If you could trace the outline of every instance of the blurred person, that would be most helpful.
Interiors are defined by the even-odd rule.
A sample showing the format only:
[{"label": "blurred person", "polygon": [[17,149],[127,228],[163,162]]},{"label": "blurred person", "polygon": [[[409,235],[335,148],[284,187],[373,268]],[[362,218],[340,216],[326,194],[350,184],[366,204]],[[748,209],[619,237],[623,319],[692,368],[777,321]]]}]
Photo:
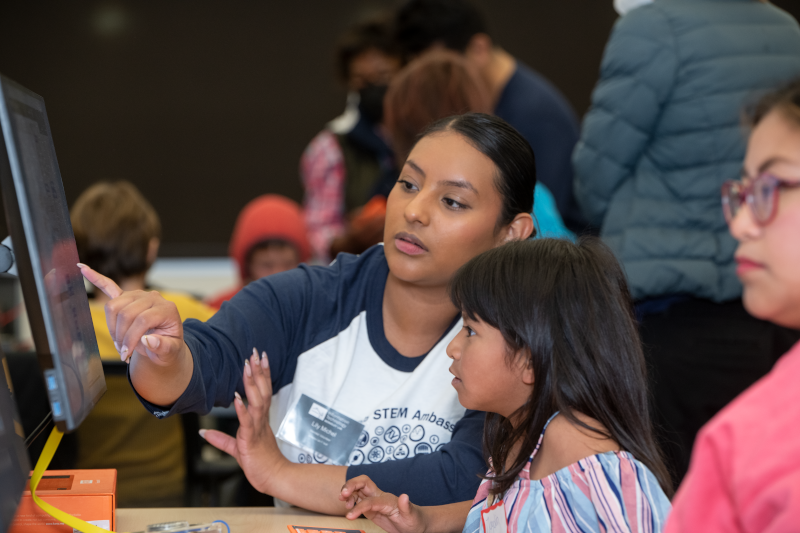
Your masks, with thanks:
[{"label": "blurred person", "polygon": [[[383,228],[383,216],[363,216],[361,209],[376,195],[384,197],[389,193],[396,177],[396,165],[390,148],[380,129],[383,111],[383,100],[388,84],[401,66],[400,55],[393,40],[388,17],[377,16],[358,23],[349,29],[340,39],[337,49],[337,68],[339,76],[348,89],[348,105],[344,114],[328,124],[310,143],[301,157],[300,173],[305,192],[303,203],[307,227],[315,261],[327,264],[339,251],[358,253],[381,240]],[[352,223],[361,214],[360,223]]]},{"label": "blurred person", "polygon": [[[125,378],[121,376],[106,376],[107,391],[77,431],[78,451],[77,469],[117,468],[117,505],[121,507],[147,507],[182,506],[184,501],[186,466],[184,435],[180,418],[176,417],[164,422],[159,421],[142,406]],[[129,181],[99,182],[82,193],[71,208],[71,220],[80,261],[102,273],[130,291],[148,291],[145,280],[147,272],[156,259],[161,236],[161,221],[152,206]],[[106,323],[104,305],[110,299],[100,291],[94,291],[89,304],[101,358],[106,361],[119,361],[119,355]],[[160,295],[176,307],[181,316],[205,321],[214,314],[214,310],[187,295],[159,290]]]},{"label": "blurred person", "polygon": [[[491,99],[488,89],[477,71],[462,55],[446,50],[436,50],[412,61],[393,80],[387,92],[385,102],[385,124],[398,160],[403,162],[420,133],[430,124],[444,117],[470,112],[490,113]],[[557,209],[552,195],[546,186],[537,181],[535,188],[535,198],[533,216],[537,226],[536,236],[563,237],[573,238],[573,234],[565,227]]]},{"label": "blurred person", "polygon": [[474,6],[463,0],[409,0],[398,9],[395,18],[395,36],[407,60],[437,48],[445,48],[462,54],[480,75],[488,89],[493,113],[503,119],[520,132],[531,145],[536,155],[537,177],[553,194],[559,212],[568,228],[579,233],[586,228],[586,223],[573,197],[572,187],[573,173],[570,158],[579,134],[578,118],[563,95],[544,77],[519,61],[495,43],[489,33],[483,16]]},{"label": "blurred person", "polygon": [[224,301],[228,301],[247,284],[263,277],[295,268],[302,262],[307,262],[310,257],[310,247],[301,208],[296,202],[279,195],[262,195],[248,203],[238,215],[229,246],[229,255],[236,263],[239,270],[240,282],[238,286],[208,300],[208,305],[218,310]]},{"label": "blurred person", "polygon": [[[697,439],[689,471],[675,498],[675,507],[665,529],[670,532],[795,532],[800,524],[800,393],[796,380],[800,373],[800,346],[798,342],[780,359],[771,372],[739,396],[704,426]],[[800,79],[765,97],[753,110],[750,117],[753,125],[740,181],[727,182],[722,188],[722,200],[731,234],[739,242],[735,252],[736,272],[744,287],[743,298],[745,309],[754,316],[790,328],[800,329],[800,155]]]},{"label": "blurred person", "polygon": [[739,119],[743,103],[755,93],[800,73],[800,28],[792,17],[771,4],[754,0],[659,0],[627,11],[615,25],[604,54],[600,75],[574,156],[576,196],[591,224],[601,226],[601,235],[624,264],[639,316],[653,393],[655,419],[661,445],[678,484],[686,471],[696,433],[714,414],[764,374],[797,338],[796,334],[749,316],[743,307],[734,258],[735,242],[728,232],[717,198],[723,181],[739,174],[746,146]]}]

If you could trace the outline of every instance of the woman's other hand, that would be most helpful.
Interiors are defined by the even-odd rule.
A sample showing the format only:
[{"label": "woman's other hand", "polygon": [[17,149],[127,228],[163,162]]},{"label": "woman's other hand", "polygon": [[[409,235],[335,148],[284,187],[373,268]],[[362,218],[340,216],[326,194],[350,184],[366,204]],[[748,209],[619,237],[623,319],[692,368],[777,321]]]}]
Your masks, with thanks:
[{"label": "woman's other hand", "polygon": [[235,393],[234,405],[240,425],[235,438],[216,430],[201,430],[201,435],[212,445],[236,458],[253,487],[262,492],[270,492],[270,482],[278,477],[280,469],[288,463],[278,448],[277,442],[269,424],[269,412],[272,396],[272,385],[267,355],[263,351],[260,358],[255,347],[252,354],[245,362],[243,380],[245,392],[248,402],[246,407],[239,394]]},{"label": "woman's other hand", "polygon": [[358,518],[362,514],[389,533],[423,533],[426,528],[424,513],[420,507],[412,504],[407,495],[403,494],[399,497],[381,491],[369,477],[362,475],[347,481],[341,490],[339,498],[349,510],[345,516],[351,520]]}]

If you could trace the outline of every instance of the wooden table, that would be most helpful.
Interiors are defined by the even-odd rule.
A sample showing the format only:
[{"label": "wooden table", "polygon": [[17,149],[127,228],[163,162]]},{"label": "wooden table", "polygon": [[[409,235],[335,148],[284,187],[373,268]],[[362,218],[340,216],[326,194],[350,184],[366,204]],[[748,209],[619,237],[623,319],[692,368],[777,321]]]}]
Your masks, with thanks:
[{"label": "wooden table", "polygon": [[323,515],[295,508],[255,507],[237,508],[167,508],[145,509],[116,509],[116,532],[133,532],[144,531],[147,525],[165,522],[184,520],[192,524],[209,523],[215,520],[223,520],[231,527],[231,533],[254,533],[258,532],[279,533],[288,533],[287,524],[325,528],[350,529],[360,529],[368,533],[379,533],[383,531],[371,521],[363,518],[351,521],[344,518]]}]

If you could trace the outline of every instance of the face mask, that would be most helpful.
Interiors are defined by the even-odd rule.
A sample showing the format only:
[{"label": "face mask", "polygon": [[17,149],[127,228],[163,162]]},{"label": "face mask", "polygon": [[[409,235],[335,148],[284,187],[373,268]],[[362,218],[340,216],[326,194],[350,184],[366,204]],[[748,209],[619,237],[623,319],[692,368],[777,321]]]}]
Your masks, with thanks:
[{"label": "face mask", "polygon": [[636,8],[653,2],[653,0],[613,0],[614,8],[620,16],[623,16],[630,11]]},{"label": "face mask", "polygon": [[374,124],[379,124],[383,117],[383,100],[388,88],[387,86],[383,85],[378,86],[374,85],[368,85],[359,91],[360,98],[359,105],[359,112],[363,117]]}]

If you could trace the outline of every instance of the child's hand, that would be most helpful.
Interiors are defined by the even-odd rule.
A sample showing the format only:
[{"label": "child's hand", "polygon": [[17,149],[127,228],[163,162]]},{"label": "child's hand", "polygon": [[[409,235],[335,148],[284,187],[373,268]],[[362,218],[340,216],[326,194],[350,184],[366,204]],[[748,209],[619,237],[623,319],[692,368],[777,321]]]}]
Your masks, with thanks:
[{"label": "child's hand", "polygon": [[350,480],[343,486],[339,499],[345,502],[346,508],[351,510],[345,516],[351,520],[358,518],[362,514],[389,533],[423,533],[426,527],[425,518],[421,508],[412,504],[407,495],[403,494],[399,498],[391,494],[382,492],[368,476],[360,476]]}]

